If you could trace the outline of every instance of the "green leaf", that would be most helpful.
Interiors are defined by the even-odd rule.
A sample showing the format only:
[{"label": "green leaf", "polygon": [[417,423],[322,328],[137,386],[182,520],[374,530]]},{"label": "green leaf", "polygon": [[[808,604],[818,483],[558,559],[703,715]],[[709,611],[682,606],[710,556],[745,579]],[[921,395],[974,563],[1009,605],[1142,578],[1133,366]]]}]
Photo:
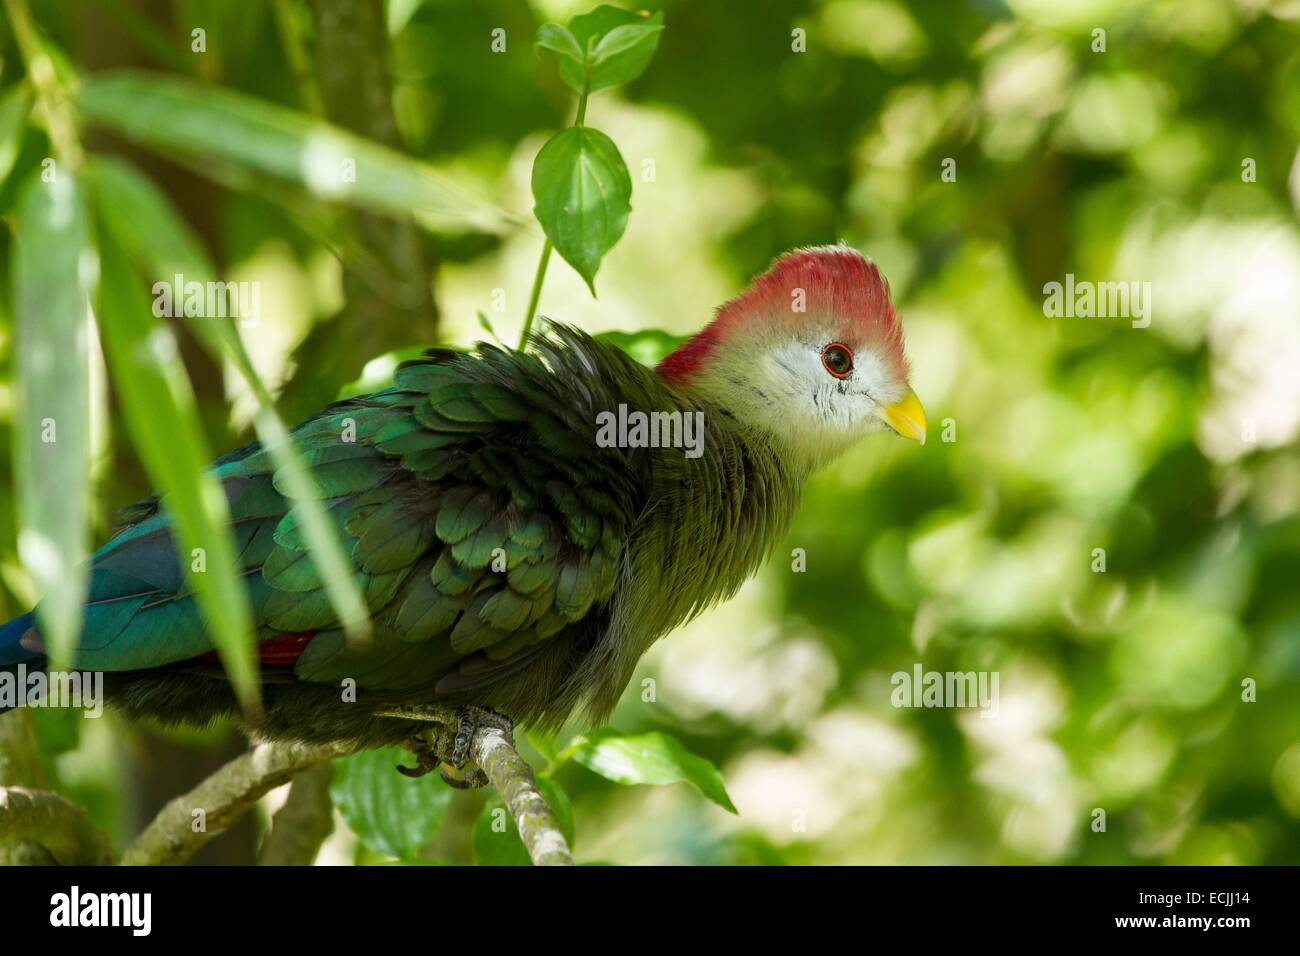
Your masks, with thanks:
[{"label": "green leaf", "polygon": [[[340,386],[334,400],[339,401],[359,395],[375,392],[391,385],[398,365],[405,361],[417,359],[423,356],[429,345],[412,345],[385,353],[368,361],[357,378]],[[465,349],[446,343],[431,343],[435,347]]]},{"label": "green leaf", "polygon": [[525,735],[527,740],[538,753],[547,761],[548,765],[552,765],[557,762],[559,751],[558,742],[554,733],[534,727],[529,727]]},{"label": "green leaf", "polygon": [[[246,709],[257,707],[256,665],[253,654],[253,627],[246,588],[239,574],[227,500],[218,482],[207,470],[211,455],[203,435],[195,398],[171,329],[154,317],[150,301],[124,253],[107,230],[99,242],[103,268],[99,290],[100,324],[112,377],[135,448],[156,488],[162,493],[161,503],[174,525],[179,553],[211,638]],[[190,560],[198,548],[203,550],[203,562]]]},{"label": "green leaf", "polygon": [[518,834],[518,830],[508,809],[498,795],[494,794],[488,798],[474,824],[472,838],[476,859],[480,866],[531,866],[532,861]]},{"label": "green leaf", "polygon": [[[571,32],[564,26],[554,23],[545,23],[538,28],[534,45],[535,49],[547,49],[557,53],[567,61],[577,64],[581,69],[584,65],[585,53]],[[575,90],[581,92],[580,84]]]},{"label": "green leaf", "polygon": [[560,132],[543,146],[534,163],[532,175],[532,190],[536,203],[534,211],[552,245],[584,279],[594,295],[594,278],[604,255],[614,246],[625,230],[630,211],[631,180],[624,161],[610,138],[597,130],[585,127],[575,127]]},{"label": "green leaf", "polygon": [[415,216],[433,231],[503,231],[512,219],[505,212],[471,194],[424,163],[305,114],[220,87],[162,75],[115,71],[88,76],[77,94],[74,103],[87,116],[165,155],[177,153],[199,160],[201,172],[207,162],[221,161],[257,174],[272,176],[298,184],[318,197],[368,209]]},{"label": "green leaf", "polygon": [[427,777],[410,778],[398,773],[395,768],[408,753],[398,747],[365,751],[335,761],[336,775],[330,787],[331,798],[350,828],[367,847],[377,852],[408,860],[435,836],[444,818],[451,799],[450,788]]},{"label": "green leaf", "polygon": [[[531,866],[532,861],[520,837],[512,816],[499,795],[494,793],[487,801],[474,824],[472,838],[478,864],[484,866]],[[551,778],[540,776],[537,780],[538,788],[554,812],[562,833],[572,846],[575,835],[575,820],[572,805],[565,791]]]},{"label": "green leaf", "polygon": [[54,182],[46,183],[34,173],[19,195],[12,264],[15,364],[13,454],[19,518],[18,545],[20,559],[44,595],[37,608],[38,625],[55,667],[68,667],[82,626],[89,534],[90,416],[89,301],[97,267],[91,243],[83,186],[67,170],[56,168]]},{"label": "green leaf", "polygon": [[32,726],[38,741],[40,753],[45,758],[51,758],[77,749],[80,744],[82,726],[87,717],[87,712],[80,709],[68,707],[42,707],[31,709]]},{"label": "green leaf", "polygon": [[565,790],[550,776],[539,776],[537,780],[540,791],[547,801],[556,816],[560,829],[571,849],[576,839],[576,818],[572,804]]},{"label": "green leaf", "polygon": [[[590,66],[590,81],[589,92],[628,82],[644,72],[657,47],[658,35],[663,29],[662,23],[657,22],[625,25],[614,29],[601,38],[592,51]],[[657,20],[662,21],[661,13],[656,15]]]},{"label": "green leaf", "polygon": [[[178,273],[190,280],[205,282],[216,278],[216,270],[199,239],[175,210],[164,193],[132,165],[114,157],[95,158],[89,169],[89,175],[95,186],[97,209],[123,250],[144,274],[150,287],[154,281],[169,281]],[[207,317],[193,323],[195,332],[210,341],[219,341],[213,329],[219,326],[232,326],[232,322]]]},{"label": "green leaf", "polygon": [[[328,519],[308,469],[292,446],[287,429],[275,411],[273,400],[249,358],[232,320],[219,317],[191,317],[184,320],[215,360],[230,357],[262,407],[254,420],[258,436],[271,455],[277,471],[283,471],[313,562],[322,575],[331,603],[350,637],[362,637],[369,632],[368,612],[333,523]],[[91,169],[99,212],[111,234],[150,281],[170,281],[175,274],[203,283],[216,278],[216,271],[198,239],[173,208],[165,195],[149,180],[125,162],[110,158],[97,159]]]},{"label": "green leaf", "polygon": [[593,336],[598,340],[606,342],[620,349],[642,364],[651,367],[658,365],[666,356],[687,340],[688,336],[676,336],[661,330],[647,329],[631,333],[619,331],[607,331]]},{"label": "green leaf", "polygon": [[578,737],[571,741],[562,754],[563,759],[572,758],[602,776],[621,784],[666,784],[687,781],[710,800],[732,813],[738,813],[727,794],[721,774],[711,762],[690,752],[675,738],[659,731],[636,735],[625,735],[611,728],[603,728]]},{"label": "green leaf", "polygon": [[12,88],[0,98],[0,183],[7,178],[19,154],[31,106],[31,99],[24,86],[19,85]]},{"label": "green leaf", "polygon": [[504,342],[496,332],[489,318],[482,310],[478,310],[476,314],[480,328],[487,333],[489,337],[502,346],[506,347]]},{"label": "green leaf", "polygon": [[[592,92],[631,81],[644,72],[655,52],[663,26],[663,13],[659,12],[648,18],[617,7],[603,5],[590,12],[571,19],[568,27],[581,49],[589,52],[587,61],[590,67],[588,91]],[[570,87],[581,92],[583,79],[583,63],[563,59],[560,64],[561,76]],[[608,46],[600,53],[601,44],[612,36]]]},{"label": "green leaf", "polygon": [[396,37],[406,26],[422,5],[423,0],[388,0],[386,14],[386,24],[389,37]]}]

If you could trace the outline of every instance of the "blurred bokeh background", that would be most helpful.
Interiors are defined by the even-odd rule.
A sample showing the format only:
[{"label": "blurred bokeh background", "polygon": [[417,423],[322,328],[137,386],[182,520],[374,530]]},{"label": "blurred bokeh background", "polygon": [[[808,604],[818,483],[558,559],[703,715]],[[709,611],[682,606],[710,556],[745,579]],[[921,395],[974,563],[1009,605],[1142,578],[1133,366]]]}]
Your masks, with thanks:
[{"label": "blurred bokeh background", "polygon": [[[660,643],[644,661],[611,723],[623,731],[667,730],[719,765],[740,816],[729,815],[686,786],[622,787],[570,763],[556,775],[575,805],[578,860],[628,863],[1300,863],[1300,3],[1295,0],[972,0],[907,4],[894,0],[645,0],[667,24],[655,60],[630,87],[593,95],[587,117],[616,141],[634,177],[630,225],[597,276],[598,300],[562,261],[551,264],[540,312],[593,330],[692,332],[783,249],[844,240],[873,257],[890,280],[933,439],[922,448],[883,436],[863,443],[810,483],[798,522],[768,567],[735,598]],[[441,234],[377,213],[341,212],[312,196],[285,201],[273,184],[212,175],[88,124],[88,149],[129,158],[169,195],[227,278],[260,280],[262,321],[241,335],[289,421],[389,373],[404,349],[481,338],[480,310],[506,342],[517,335],[543,236],[530,219],[529,168],[542,142],[571,119],[572,95],[531,46],[536,25],[588,10],[586,0],[388,0],[366,26],[330,34],[318,25],[357,3],[198,0],[32,0],[35,18],[78,75],[128,66],[182,75],[311,112],[285,40],[286,11],[310,55],[326,117],[428,162],[522,219],[502,235]],[[120,838],[244,745],[230,730],[185,734],[34,711],[46,772]],[[104,540],[119,509],[151,490],[103,380],[95,433],[96,542]],[[890,676],[920,663],[926,670],[998,672],[1000,711],[893,708]],[[1044,315],[1043,285],[1077,279],[1152,283],[1151,323]],[[182,332],[182,348],[213,449],[248,440],[252,398]],[[39,598],[16,555],[14,501],[0,485],[0,620],[17,615]],[[427,857],[464,863],[481,795],[456,794]],[[0,324],[0,474],[9,471],[10,346],[7,314]],[[251,860],[260,822],[253,818],[203,851],[208,862]],[[341,823],[320,862],[377,861]],[[50,150],[29,133],[0,196],[7,211],[16,180]],[[4,85],[22,76],[12,37],[1,33]],[[206,29],[206,53],[191,52],[193,28]],[[492,52],[492,30],[505,29],[506,51]],[[0,228],[6,266],[13,236]]]}]

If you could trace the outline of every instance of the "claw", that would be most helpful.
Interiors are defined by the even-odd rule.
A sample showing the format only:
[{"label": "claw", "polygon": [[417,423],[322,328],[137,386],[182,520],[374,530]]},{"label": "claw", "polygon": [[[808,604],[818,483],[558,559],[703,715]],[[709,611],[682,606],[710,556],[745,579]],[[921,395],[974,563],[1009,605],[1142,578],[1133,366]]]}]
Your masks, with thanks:
[{"label": "claw", "polygon": [[453,775],[444,767],[439,769],[439,773],[443,781],[452,788],[465,790],[478,789],[486,785],[490,782],[486,774],[480,769],[475,769],[463,777]]},{"label": "claw", "polygon": [[404,776],[411,778],[423,777],[438,768],[439,761],[431,751],[423,750],[414,752],[419,766],[415,768],[399,765],[395,769]]},{"label": "claw", "polygon": [[482,727],[491,727],[513,734],[513,720],[491,709],[473,706],[457,707],[454,736],[444,723],[444,732],[430,732],[434,724],[412,736],[405,746],[415,754],[419,766],[415,768],[399,766],[395,769],[407,777],[421,777],[437,769],[443,781],[455,789],[477,789],[490,783],[483,769],[476,768],[463,775],[449,773],[448,768],[461,772],[471,761],[471,747],[475,733]]}]

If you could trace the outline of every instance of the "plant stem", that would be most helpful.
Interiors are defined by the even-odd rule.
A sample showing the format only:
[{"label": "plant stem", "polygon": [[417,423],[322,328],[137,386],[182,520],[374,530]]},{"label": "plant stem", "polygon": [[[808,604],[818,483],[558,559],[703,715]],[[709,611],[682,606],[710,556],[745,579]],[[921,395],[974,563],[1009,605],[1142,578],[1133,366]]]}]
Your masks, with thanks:
[{"label": "plant stem", "polygon": [[84,158],[72,118],[66,107],[66,94],[60,83],[52,61],[44,49],[31,14],[25,0],[5,0],[5,5],[15,38],[38,101],[52,145],[59,161],[73,169],[79,168]]},{"label": "plant stem", "polygon": [[[549,238],[544,244],[534,279],[527,308],[526,315],[518,347],[522,351],[527,344],[535,316],[546,271],[553,248]],[[588,85],[584,82],[583,89],[580,95],[577,113],[574,124],[575,127],[583,127],[589,94]]]},{"label": "plant stem", "polygon": [[274,0],[273,9],[284,49],[303,107],[314,116],[324,118],[326,114],[324,104],[312,72],[310,61],[297,28],[292,0]]},{"label": "plant stem", "polygon": [[522,351],[526,346],[533,323],[547,266],[553,249],[551,242],[547,239],[544,244],[532,287],[523,327],[518,348]]}]

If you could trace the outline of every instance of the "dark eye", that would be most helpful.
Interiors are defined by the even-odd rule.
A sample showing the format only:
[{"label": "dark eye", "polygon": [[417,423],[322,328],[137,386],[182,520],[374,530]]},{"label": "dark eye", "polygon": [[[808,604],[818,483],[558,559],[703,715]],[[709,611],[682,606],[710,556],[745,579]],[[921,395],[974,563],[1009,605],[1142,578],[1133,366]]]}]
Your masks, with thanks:
[{"label": "dark eye", "polygon": [[822,351],[822,360],[825,368],[833,376],[837,378],[844,378],[852,371],[854,362],[853,353],[849,347],[841,343],[829,343]]}]

